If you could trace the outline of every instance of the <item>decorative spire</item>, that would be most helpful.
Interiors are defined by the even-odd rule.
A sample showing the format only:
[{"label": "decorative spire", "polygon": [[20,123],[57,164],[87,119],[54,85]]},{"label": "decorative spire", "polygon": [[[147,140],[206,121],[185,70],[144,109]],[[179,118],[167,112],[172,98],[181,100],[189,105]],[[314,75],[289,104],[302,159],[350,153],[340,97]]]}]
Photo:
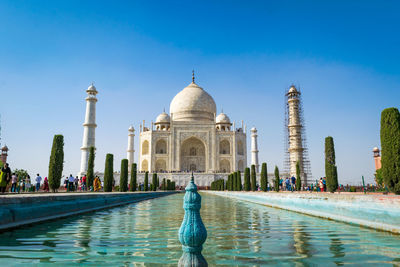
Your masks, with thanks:
[{"label": "decorative spire", "polygon": [[194,68],[192,71],[192,83],[195,83],[195,77]]}]

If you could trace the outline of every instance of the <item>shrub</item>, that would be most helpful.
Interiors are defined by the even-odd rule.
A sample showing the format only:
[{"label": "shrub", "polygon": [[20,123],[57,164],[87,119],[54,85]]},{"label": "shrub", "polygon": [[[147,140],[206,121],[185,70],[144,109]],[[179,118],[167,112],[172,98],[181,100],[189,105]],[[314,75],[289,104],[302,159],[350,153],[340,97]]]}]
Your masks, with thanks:
[{"label": "shrub", "polygon": [[128,161],[127,159],[123,159],[121,162],[121,167],[120,180],[119,191],[122,192],[126,192],[128,189]]},{"label": "shrub", "polygon": [[252,166],[251,164],[251,189],[252,191],[256,191],[256,186],[257,188],[256,182],[257,184],[256,179],[256,171],[254,163]]},{"label": "shrub", "polygon": [[153,184],[152,188],[152,191],[156,191],[157,189],[157,173],[153,173],[152,180],[152,186]]},{"label": "shrub", "polygon": [[48,176],[49,184],[50,189],[54,192],[56,192],[60,186],[63,168],[64,158],[64,153],[63,149],[64,145],[64,140],[63,135],[55,135],[53,139],[53,143],[50,157],[49,166],[49,172]]},{"label": "shrub", "polygon": [[276,192],[279,192],[279,181],[280,179],[279,170],[277,166],[275,166],[274,174],[275,176],[275,182],[274,187]]},{"label": "shrub", "polygon": [[297,191],[301,191],[301,178],[300,163],[298,160],[296,163],[296,189]]},{"label": "shrub", "polygon": [[382,174],[384,182],[390,191],[396,194],[400,194],[400,114],[398,108],[387,108],[382,111],[381,118],[381,125],[380,134],[382,150],[382,156],[381,160],[382,166]]},{"label": "shrub", "polygon": [[265,192],[267,191],[268,179],[267,169],[267,165],[265,162],[263,163],[262,164],[260,178],[260,182],[261,190]]},{"label": "shrub", "polygon": [[113,170],[113,155],[111,154],[107,154],[106,157],[105,165],[104,178],[104,192],[111,192],[112,190],[113,178],[114,180],[113,175],[114,171]]},{"label": "shrub", "polygon": [[238,191],[241,191],[242,189],[242,182],[241,175],[240,171],[237,171],[237,175],[238,179],[237,177],[238,183]]},{"label": "shrub", "polygon": [[335,157],[334,142],[332,137],[329,136],[325,138],[325,170],[326,182],[327,190],[332,193],[336,191],[338,187],[337,166],[336,168],[335,161]]},{"label": "shrub", "polygon": [[130,186],[129,188],[131,192],[132,192],[136,191],[137,185],[137,167],[136,163],[133,163],[131,166],[131,171]]},{"label": "shrub", "polygon": [[88,170],[87,168],[87,172],[86,174],[87,182],[87,188],[91,188],[93,186],[94,176],[94,167],[95,153],[95,149],[92,145],[89,149]]},{"label": "shrub", "polygon": [[148,191],[148,173],[146,170],[144,180],[144,191]]},{"label": "shrub", "polygon": [[246,167],[248,168],[245,168],[244,177],[244,190],[246,191],[250,191],[250,168]]}]

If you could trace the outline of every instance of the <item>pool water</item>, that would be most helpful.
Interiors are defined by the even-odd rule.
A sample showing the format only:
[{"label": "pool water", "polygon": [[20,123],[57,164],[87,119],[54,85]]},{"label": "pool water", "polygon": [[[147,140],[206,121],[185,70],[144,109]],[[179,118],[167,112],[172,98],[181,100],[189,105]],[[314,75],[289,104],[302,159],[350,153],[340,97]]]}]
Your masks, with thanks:
[{"label": "pool water", "polygon": [[[210,266],[263,266],[267,265],[296,266],[322,265],[326,266],[343,265],[356,265],[387,266],[400,265],[400,235],[377,231],[352,225],[322,219],[260,205],[203,193],[201,215],[208,232],[208,237],[204,247],[203,254]],[[176,266],[182,252],[178,237],[178,230],[182,221],[184,212],[182,208],[183,194],[175,194],[169,196],[145,201],[116,208],[29,226],[0,234],[0,266],[45,266],[51,264],[55,266],[87,265],[96,266]]]}]

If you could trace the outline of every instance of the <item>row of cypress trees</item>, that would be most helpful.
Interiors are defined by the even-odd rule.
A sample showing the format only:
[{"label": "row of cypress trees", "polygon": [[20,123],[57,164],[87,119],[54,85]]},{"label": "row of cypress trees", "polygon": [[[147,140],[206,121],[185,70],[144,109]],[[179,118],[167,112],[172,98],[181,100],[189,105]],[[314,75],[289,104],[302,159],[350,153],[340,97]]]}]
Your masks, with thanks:
[{"label": "row of cypress trees", "polygon": [[241,191],[242,189],[242,180],[240,171],[235,171],[237,172],[234,172],[229,175],[228,174],[228,179],[226,185],[227,190],[232,191]]},{"label": "row of cypress trees", "polygon": [[161,190],[175,190],[176,186],[176,185],[175,181],[172,181],[169,179],[164,178],[161,185]]},{"label": "row of cypress trees", "polygon": [[222,191],[224,191],[226,189],[225,186],[225,180],[223,179],[218,179],[220,180],[213,181],[211,184],[211,190]]}]

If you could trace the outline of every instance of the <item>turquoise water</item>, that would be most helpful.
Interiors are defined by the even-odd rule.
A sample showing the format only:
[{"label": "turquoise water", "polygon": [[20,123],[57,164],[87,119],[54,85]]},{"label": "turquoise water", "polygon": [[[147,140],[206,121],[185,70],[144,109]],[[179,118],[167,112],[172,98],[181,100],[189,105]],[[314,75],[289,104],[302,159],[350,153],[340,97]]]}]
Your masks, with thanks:
[{"label": "turquoise water", "polygon": [[[213,195],[203,194],[201,215],[208,232],[208,236],[203,253],[210,266],[263,266],[267,265],[300,266],[320,265],[329,266],[350,264],[355,265],[387,266],[400,265],[400,236],[384,232],[380,232],[347,224],[326,220]],[[53,264],[57,266],[79,265],[106,266],[176,266],[182,252],[178,237],[178,230],[183,217],[182,201],[183,193],[141,202],[121,207],[31,226],[0,234],[0,266],[43,266]]]}]

